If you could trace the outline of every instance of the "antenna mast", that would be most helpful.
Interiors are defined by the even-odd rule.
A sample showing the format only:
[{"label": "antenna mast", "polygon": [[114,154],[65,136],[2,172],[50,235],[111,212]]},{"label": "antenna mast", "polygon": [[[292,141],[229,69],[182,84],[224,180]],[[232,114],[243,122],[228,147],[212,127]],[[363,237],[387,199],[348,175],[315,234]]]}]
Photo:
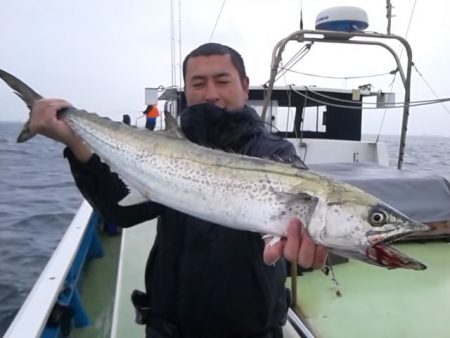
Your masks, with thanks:
[{"label": "antenna mast", "polygon": [[172,86],[176,86],[176,69],[175,42],[175,32],[174,11],[174,5],[173,0],[170,1],[171,19],[171,26],[170,24],[171,30],[171,76]]},{"label": "antenna mast", "polygon": [[388,21],[387,30],[387,34],[391,34],[391,27],[392,9],[392,5],[390,0],[387,0],[386,8],[387,12],[386,16]]},{"label": "antenna mast", "polygon": [[302,0],[300,0],[300,30],[303,30],[303,23],[302,8]]},{"label": "antenna mast", "polygon": [[179,0],[178,4],[179,6],[179,48],[179,86],[181,89],[183,85],[182,80],[182,55],[181,36],[182,32],[181,25],[181,0]]}]

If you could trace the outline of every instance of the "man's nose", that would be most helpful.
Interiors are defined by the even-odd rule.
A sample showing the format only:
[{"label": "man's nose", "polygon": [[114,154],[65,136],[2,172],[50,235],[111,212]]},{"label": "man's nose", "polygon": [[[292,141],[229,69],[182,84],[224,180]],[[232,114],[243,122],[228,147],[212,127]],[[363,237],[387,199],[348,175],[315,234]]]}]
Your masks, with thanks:
[{"label": "man's nose", "polygon": [[205,97],[205,101],[209,103],[213,103],[217,102],[220,98],[218,92],[218,91],[215,85],[210,83],[206,87]]}]

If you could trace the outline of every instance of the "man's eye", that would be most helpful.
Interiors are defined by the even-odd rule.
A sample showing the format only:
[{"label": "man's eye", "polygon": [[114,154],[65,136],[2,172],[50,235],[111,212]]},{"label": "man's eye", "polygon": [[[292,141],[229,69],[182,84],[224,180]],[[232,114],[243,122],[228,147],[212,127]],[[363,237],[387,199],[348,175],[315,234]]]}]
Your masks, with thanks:
[{"label": "man's eye", "polygon": [[198,83],[194,83],[191,85],[195,88],[199,88],[205,85],[203,84],[205,83],[199,82]]}]

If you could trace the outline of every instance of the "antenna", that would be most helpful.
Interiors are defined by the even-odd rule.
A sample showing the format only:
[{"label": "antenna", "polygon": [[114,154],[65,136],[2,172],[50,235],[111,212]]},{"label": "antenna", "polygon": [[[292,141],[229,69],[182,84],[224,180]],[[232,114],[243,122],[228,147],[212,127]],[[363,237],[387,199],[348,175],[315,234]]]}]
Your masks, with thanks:
[{"label": "antenna", "polygon": [[181,19],[182,19],[181,14],[181,0],[178,1],[179,13],[179,86],[181,89],[183,85],[182,80],[183,79],[182,74],[182,50],[181,41],[182,35],[181,37],[182,32],[181,25],[182,24]]},{"label": "antenna", "polygon": [[388,21],[387,30],[387,34],[391,35],[391,27],[392,9],[393,7],[390,0],[387,0],[386,8],[387,12],[386,16]]},{"label": "antenna", "polygon": [[302,0],[300,0],[300,30],[303,30],[303,23],[302,8]]},{"label": "antenna", "polygon": [[176,86],[176,74],[175,43],[175,32],[174,11],[174,5],[173,0],[170,1],[171,23],[170,27],[171,37],[171,68],[172,86]]}]

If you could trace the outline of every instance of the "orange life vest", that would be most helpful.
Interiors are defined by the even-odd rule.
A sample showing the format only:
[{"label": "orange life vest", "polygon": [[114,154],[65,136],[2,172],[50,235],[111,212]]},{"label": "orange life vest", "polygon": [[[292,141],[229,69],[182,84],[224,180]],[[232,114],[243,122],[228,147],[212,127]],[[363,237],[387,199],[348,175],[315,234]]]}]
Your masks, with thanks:
[{"label": "orange life vest", "polygon": [[156,118],[160,116],[159,111],[156,105],[153,105],[151,109],[146,113],[146,117],[149,118]]}]

